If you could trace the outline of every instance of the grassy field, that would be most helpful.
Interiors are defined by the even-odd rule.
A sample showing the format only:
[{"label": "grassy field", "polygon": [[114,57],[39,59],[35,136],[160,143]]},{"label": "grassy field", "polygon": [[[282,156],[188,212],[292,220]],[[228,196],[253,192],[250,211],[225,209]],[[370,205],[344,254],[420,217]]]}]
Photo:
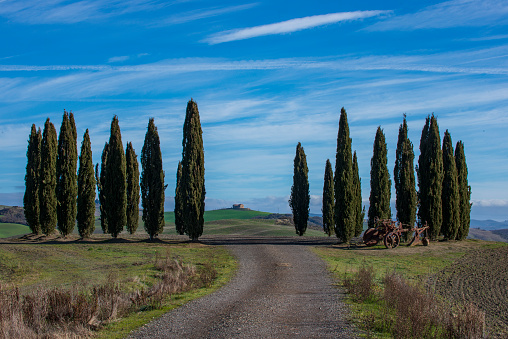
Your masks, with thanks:
[{"label": "grassy field", "polygon": [[[374,289],[378,294],[382,294],[383,284],[383,277],[392,272],[397,272],[410,282],[424,287],[427,280],[430,276],[449,266],[467,253],[477,249],[495,248],[508,245],[504,243],[473,240],[468,240],[460,242],[433,242],[427,247],[421,246],[409,247],[401,246],[393,250],[387,250],[381,245],[373,247],[361,247],[348,249],[345,245],[338,245],[326,247],[317,247],[312,250],[326,261],[329,269],[333,274],[338,285],[342,286],[345,278],[350,278],[362,268],[373,266],[374,270]],[[355,302],[350,297],[349,302],[352,308],[354,321],[360,328],[364,328],[367,321],[376,322],[373,319],[386,319],[386,305],[378,298],[374,298],[361,302]],[[373,335],[378,338],[391,338],[391,335],[381,330]],[[374,314],[374,318],[369,315]]]},{"label": "grassy field", "polygon": [[30,230],[28,226],[19,224],[5,223],[0,223],[0,238],[4,238],[9,237],[22,235],[30,233]]},{"label": "grassy field", "polygon": [[[250,236],[294,236],[296,235],[294,226],[290,225],[278,225],[275,220],[251,219],[231,219],[229,220],[220,220],[208,222],[205,223],[204,228],[203,235],[227,235]],[[311,229],[307,229],[304,236],[325,236],[324,232]]]},{"label": "grassy field", "polygon": [[37,244],[31,243],[1,244],[0,249],[0,284],[4,287],[19,286],[21,293],[31,291],[37,288],[49,289],[55,287],[71,288],[77,286],[85,288],[104,283],[112,279],[118,281],[124,289],[131,290],[150,287],[156,279],[155,258],[158,256],[169,256],[185,264],[193,265],[199,268],[211,264],[218,272],[217,278],[211,286],[174,295],[159,309],[135,313],[128,317],[111,323],[99,332],[99,337],[116,338],[124,337],[128,332],[175,307],[195,298],[211,292],[229,280],[236,269],[236,262],[224,248],[193,243],[183,243],[132,241],[121,242],[107,240],[85,243],[76,242],[68,243],[45,243]]},{"label": "grassy field", "polygon": [[[245,210],[223,209],[216,210],[206,211],[205,210],[204,217],[205,222],[217,221],[217,220],[240,219],[250,219],[257,216],[269,215],[271,213],[251,210]],[[165,222],[168,223],[174,224],[174,212],[165,212],[164,214]]]}]

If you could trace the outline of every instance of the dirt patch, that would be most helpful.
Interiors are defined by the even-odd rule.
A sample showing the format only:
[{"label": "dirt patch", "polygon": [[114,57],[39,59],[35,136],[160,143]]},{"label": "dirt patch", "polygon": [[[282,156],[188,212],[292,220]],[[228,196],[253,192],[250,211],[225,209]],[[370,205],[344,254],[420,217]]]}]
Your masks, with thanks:
[{"label": "dirt patch", "polygon": [[492,337],[506,338],[508,334],[508,247],[502,247],[494,249],[474,250],[464,256],[451,265],[432,276],[429,280],[430,286],[435,288],[436,293],[446,298],[459,302],[468,302],[472,303],[485,313],[488,329]]}]

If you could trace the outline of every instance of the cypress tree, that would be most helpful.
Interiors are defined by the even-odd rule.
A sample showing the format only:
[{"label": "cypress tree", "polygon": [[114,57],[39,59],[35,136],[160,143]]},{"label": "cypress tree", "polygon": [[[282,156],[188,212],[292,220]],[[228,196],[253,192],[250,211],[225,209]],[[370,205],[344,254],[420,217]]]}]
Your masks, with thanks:
[{"label": "cypress tree", "polygon": [[337,146],[335,170],[334,180],[335,198],[335,234],[342,242],[349,242],[355,233],[355,223],[356,217],[355,213],[353,180],[352,159],[352,154],[351,141],[346,111],[343,106],[340,116],[337,142]]},{"label": "cypress tree", "polygon": [[396,194],[396,199],[397,219],[400,223],[411,225],[413,228],[416,220],[417,197],[414,169],[414,158],[413,145],[408,137],[408,130],[406,116],[404,113],[403,123],[400,125],[399,130],[394,171],[394,178]]},{"label": "cypress tree", "polygon": [[23,201],[24,203],[24,213],[26,221],[32,232],[37,235],[41,234],[40,213],[40,203],[39,199],[41,164],[41,147],[42,137],[40,128],[37,132],[35,124],[32,124],[31,131],[28,142],[27,155],[27,162],[25,180],[25,192]]},{"label": "cypress tree", "polygon": [[152,117],[149,122],[141,155],[142,172],[141,179],[142,202],[144,227],[151,240],[163,232],[164,222],[164,204],[165,196],[164,173],[162,163],[162,158],[160,148],[160,142],[158,132]]},{"label": "cypress tree", "polygon": [[440,233],[442,222],[442,195],[443,173],[443,162],[441,144],[437,120],[433,114],[432,116],[426,118],[426,123],[422,131],[422,136],[420,142],[420,153],[417,170],[419,189],[418,195],[419,201],[419,206],[418,215],[420,224],[428,223],[429,229],[429,235],[431,240],[435,240]]},{"label": "cypress tree", "polygon": [[441,233],[444,235],[445,239],[454,240],[457,238],[458,231],[460,227],[460,205],[458,179],[453,147],[452,141],[450,133],[446,130],[444,135],[442,152],[443,156],[443,176],[442,199],[443,212],[442,213],[443,219]]},{"label": "cypress tree", "polygon": [[464,150],[464,145],[462,141],[458,141],[456,145],[455,152],[455,158],[458,180],[459,192],[460,226],[457,233],[457,240],[464,240],[468,236],[470,224],[470,217],[471,205],[470,200],[471,192],[471,188],[468,184],[468,172]]},{"label": "cypress tree", "polygon": [[108,222],[106,204],[106,194],[105,190],[106,184],[106,180],[107,160],[109,148],[109,145],[106,141],[101,157],[101,165],[99,171],[99,164],[96,165],[96,169],[95,171],[97,188],[99,200],[100,208],[100,213],[101,227],[104,234],[109,233],[108,228]]},{"label": "cypress tree", "polygon": [[96,183],[94,173],[94,168],[92,158],[92,152],[90,139],[88,129],[84,133],[81,149],[81,153],[79,159],[78,181],[77,210],[77,224],[79,233],[82,238],[89,238],[95,229],[95,187]]},{"label": "cypress tree", "polygon": [[58,155],[56,164],[57,180],[56,192],[58,201],[57,206],[57,212],[58,228],[61,234],[65,237],[73,231],[76,221],[77,207],[76,203],[77,193],[77,174],[76,170],[77,152],[73,128],[70,123],[68,113],[64,111],[63,120],[61,125],[58,143]]},{"label": "cypress tree", "polygon": [[111,132],[109,142],[108,152],[106,164],[106,180],[104,188],[106,213],[108,225],[108,230],[112,237],[116,238],[123,228],[126,223],[126,208],[127,204],[126,185],[126,164],[125,155],[121,138],[121,133],[118,121],[118,117],[114,116],[111,125]]},{"label": "cypress tree", "polygon": [[182,165],[180,160],[178,164],[177,175],[177,180],[175,192],[175,208],[174,212],[175,216],[175,222],[176,230],[179,235],[182,235],[186,233],[184,221],[183,216],[183,201],[181,189]]},{"label": "cypress tree", "polygon": [[205,172],[202,133],[198,108],[197,103],[191,99],[187,104],[185,121],[183,128],[183,139],[181,188],[183,212],[183,229],[192,241],[196,241],[203,233],[205,198],[206,191],[204,174]]},{"label": "cypress tree", "polygon": [[293,219],[296,232],[299,236],[303,236],[306,230],[309,213],[309,209],[310,197],[309,193],[308,170],[305,153],[300,141],[296,148],[296,154],[294,160],[294,168],[293,185],[291,189],[291,194],[289,202],[293,215]]},{"label": "cypress tree", "polygon": [[362,205],[361,180],[359,174],[359,170],[356,151],[354,151],[353,156],[353,162],[352,166],[353,170],[353,184],[355,195],[355,237],[359,236],[363,231],[363,221],[365,214],[365,209]]},{"label": "cypress tree", "polygon": [[391,182],[387,166],[387,147],[383,131],[379,125],[377,130],[373,147],[373,155],[371,161],[371,177],[370,184],[371,188],[369,200],[368,221],[369,227],[375,227],[375,218],[384,219],[390,219],[391,217],[390,199],[391,193]]},{"label": "cypress tree", "polygon": [[127,204],[126,213],[127,223],[126,228],[130,234],[134,234],[137,230],[139,218],[139,205],[140,195],[139,172],[139,168],[137,156],[131,142],[128,142],[126,149],[126,165],[127,187]]},{"label": "cypress tree", "polygon": [[40,192],[39,200],[40,204],[40,218],[41,230],[45,235],[49,235],[53,233],[56,227],[57,219],[56,174],[57,144],[57,136],[55,128],[48,117],[45,123],[42,139],[41,148],[41,155]]},{"label": "cypress tree", "polygon": [[323,229],[326,234],[330,237],[334,232],[334,224],[335,226],[334,217],[334,190],[333,171],[332,166],[329,159],[327,159],[325,167],[324,181],[323,190],[322,211],[323,219]]}]

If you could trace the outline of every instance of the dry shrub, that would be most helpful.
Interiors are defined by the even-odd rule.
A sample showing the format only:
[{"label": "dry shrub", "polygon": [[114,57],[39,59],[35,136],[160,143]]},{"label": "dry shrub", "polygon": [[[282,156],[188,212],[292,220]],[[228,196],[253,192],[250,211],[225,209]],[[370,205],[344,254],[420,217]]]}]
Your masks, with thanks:
[{"label": "dry shrub", "polygon": [[176,260],[171,258],[168,252],[165,257],[156,257],[155,268],[159,271],[156,282],[150,288],[137,290],[129,293],[123,291],[119,282],[112,277],[108,277],[107,283],[89,288],[75,286],[69,289],[61,288],[45,289],[39,288],[23,296],[17,288],[6,289],[0,283],[0,338],[30,338],[53,337],[69,338],[90,336],[92,330],[99,328],[106,323],[134,311],[141,311],[160,307],[169,295],[208,285],[217,277],[217,272],[211,264],[204,264],[198,273],[195,266],[185,265]]},{"label": "dry shrub", "polygon": [[447,332],[450,338],[463,338],[472,339],[485,337],[485,314],[472,304],[468,302],[468,304],[463,305],[456,308],[455,312],[450,313],[448,320]]},{"label": "dry shrub", "polygon": [[358,272],[354,273],[352,277],[345,277],[343,282],[346,289],[348,293],[353,295],[355,300],[362,302],[368,300],[373,296],[373,292],[375,272],[373,266],[366,267],[365,265],[360,268]]}]

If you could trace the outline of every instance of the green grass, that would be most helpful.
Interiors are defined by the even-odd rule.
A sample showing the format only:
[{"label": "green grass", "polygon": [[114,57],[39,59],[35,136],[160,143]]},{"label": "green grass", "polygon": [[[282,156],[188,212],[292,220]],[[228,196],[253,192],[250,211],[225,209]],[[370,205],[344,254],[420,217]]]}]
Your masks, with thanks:
[{"label": "green grass", "polygon": [[[349,249],[345,246],[315,247],[314,252],[327,262],[327,266],[333,275],[337,285],[342,286],[343,279],[351,276],[363,266],[368,267],[372,265],[376,273],[375,280],[377,291],[382,290],[382,279],[387,273],[395,271],[403,276],[408,280],[423,286],[429,276],[438,272],[451,264],[471,250],[483,248],[489,248],[505,246],[508,248],[508,244],[496,242],[490,242],[474,240],[468,240],[459,242],[435,242],[426,247],[420,245],[412,247],[401,246],[392,250],[387,250],[381,244],[374,247],[361,247],[354,249]],[[362,322],[373,313],[377,319],[384,319],[387,311],[385,305],[381,300],[374,298],[363,303],[356,303],[351,299],[347,300],[352,309],[354,322],[362,328]],[[385,332],[380,324],[380,331],[375,333],[375,338],[388,338],[392,336]]]},{"label": "green grass", "polygon": [[[240,219],[250,219],[256,216],[260,216],[272,214],[268,212],[263,212],[251,210],[245,210],[223,209],[216,210],[206,211],[205,210],[204,217],[205,222],[217,221],[217,220]],[[165,212],[164,214],[165,222],[168,223],[174,224],[174,212]]]},{"label": "green grass", "polygon": [[0,223],[0,238],[4,238],[9,237],[22,235],[26,234],[31,233],[31,232],[28,226],[19,224],[7,223]]},{"label": "green grass", "polygon": [[98,333],[99,337],[114,338],[122,338],[134,329],[172,309],[188,301],[212,292],[227,282],[233,275],[236,269],[237,263],[227,250],[221,247],[203,245],[198,243],[180,243],[172,244],[157,242],[151,243],[140,241],[132,241],[122,243],[105,241],[90,243],[53,243],[31,244],[21,243],[0,245],[0,283],[3,287],[18,286],[22,293],[39,287],[48,288],[56,287],[89,286],[103,283],[111,279],[116,279],[128,290],[152,286],[157,272],[154,267],[156,253],[164,255],[168,254],[184,263],[199,267],[208,263],[213,265],[218,273],[218,277],[211,286],[171,296],[161,309],[136,313],[108,325]]}]

